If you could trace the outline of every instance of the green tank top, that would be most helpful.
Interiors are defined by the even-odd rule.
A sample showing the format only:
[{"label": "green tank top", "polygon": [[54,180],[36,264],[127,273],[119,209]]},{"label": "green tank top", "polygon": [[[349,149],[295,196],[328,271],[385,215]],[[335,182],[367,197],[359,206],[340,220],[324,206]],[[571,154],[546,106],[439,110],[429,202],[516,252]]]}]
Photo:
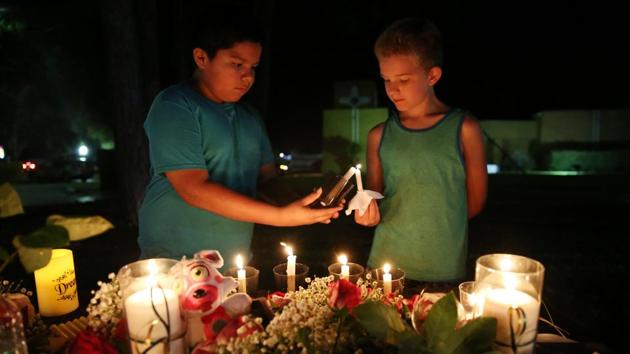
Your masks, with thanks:
[{"label": "green tank top", "polygon": [[384,199],[379,203],[382,219],[376,230],[367,266],[374,268],[381,267],[386,262],[404,270],[408,279],[423,281],[450,281],[459,280],[465,276],[467,251],[467,196],[463,158],[460,146],[461,125],[465,114],[462,110],[453,109],[433,126],[425,129],[408,129],[402,125],[397,114],[390,115],[384,126],[379,151],[384,181]]}]

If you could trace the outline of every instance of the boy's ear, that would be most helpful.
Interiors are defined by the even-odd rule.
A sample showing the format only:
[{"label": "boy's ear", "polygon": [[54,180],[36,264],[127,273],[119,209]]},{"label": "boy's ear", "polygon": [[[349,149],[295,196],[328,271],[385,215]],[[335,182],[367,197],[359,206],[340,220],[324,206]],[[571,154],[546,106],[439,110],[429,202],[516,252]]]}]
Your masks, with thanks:
[{"label": "boy's ear", "polygon": [[193,58],[198,68],[201,69],[205,68],[209,60],[206,51],[200,48],[196,48],[194,49],[193,50]]},{"label": "boy's ear", "polygon": [[430,68],[427,75],[430,86],[434,86],[440,79],[442,75],[442,69],[438,66],[432,66],[434,67]]}]

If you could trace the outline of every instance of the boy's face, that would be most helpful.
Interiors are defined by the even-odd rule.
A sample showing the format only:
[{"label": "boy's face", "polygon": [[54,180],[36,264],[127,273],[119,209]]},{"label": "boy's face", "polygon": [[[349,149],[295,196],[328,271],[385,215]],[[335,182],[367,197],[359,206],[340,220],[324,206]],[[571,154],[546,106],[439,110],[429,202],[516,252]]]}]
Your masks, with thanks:
[{"label": "boy's face", "polygon": [[219,103],[239,101],[244,94],[248,92],[255,80],[255,70],[260,60],[262,49],[261,43],[248,42],[237,42],[232,48],[218,50],[214,58],[209,59],[205,51],[197,48],[193,51],[193,56],[199,72],[199,80],[200,88],[205,96],[214,101]]},{"label": "boy's face", "polygon": [[379,56],[378,58],[381,76],[383,78],[387,94],[390,99],[395,105],[398,111],[403,112],[408,111],[416,107],[424,101],[427,97],[428,92],[439,79],[439,72],[436,77],[436,70],[440,71],[436,66],[428,71],[421,66],[418,57],[412,54],[396,54],[388,56]]}]

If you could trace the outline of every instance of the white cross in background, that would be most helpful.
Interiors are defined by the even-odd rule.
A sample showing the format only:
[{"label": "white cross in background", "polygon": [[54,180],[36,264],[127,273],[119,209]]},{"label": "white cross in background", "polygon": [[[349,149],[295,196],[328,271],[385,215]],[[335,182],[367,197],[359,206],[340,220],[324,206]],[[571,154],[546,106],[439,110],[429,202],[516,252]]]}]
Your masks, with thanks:
[{"label": "white cross in background", "polygon": [[357,143],[359,142],[359,107],[368,103],[372,100],[369,96],[360,96],[358,87],[356,85],[352,85],[349,96],[339,97],[339,103],[341,104],[350,106],[352,110],[352,135],[352,142]]}]

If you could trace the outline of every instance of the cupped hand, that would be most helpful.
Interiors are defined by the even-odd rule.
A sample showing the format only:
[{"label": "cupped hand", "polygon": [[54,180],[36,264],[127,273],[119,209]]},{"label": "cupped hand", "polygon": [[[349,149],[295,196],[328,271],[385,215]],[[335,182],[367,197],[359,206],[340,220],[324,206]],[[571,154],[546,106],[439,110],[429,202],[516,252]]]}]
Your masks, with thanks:
[{"label": "cupped hand", "polygon": [[319,198],[322,193],[322,188],[318,188],[318,189],[304,197],[293,202],[285,206],[280,209],[280,219],[279,224],[282,226],[296,226],[317,223],[330,223],[332,219],[338,218],[340,210],[342,210],[343,206],[342,204],[329,208],[316,209],[309,206]]},{"label": "cupped hand", "polygon": [[377,203],[375,199],[372,199],[367,209],[363,215],[360,215],[360,210],[354,210],[354,214],[355,222],[358,224],[369,227],[377,225],[380,221],[381,217],[379,208]]}]

